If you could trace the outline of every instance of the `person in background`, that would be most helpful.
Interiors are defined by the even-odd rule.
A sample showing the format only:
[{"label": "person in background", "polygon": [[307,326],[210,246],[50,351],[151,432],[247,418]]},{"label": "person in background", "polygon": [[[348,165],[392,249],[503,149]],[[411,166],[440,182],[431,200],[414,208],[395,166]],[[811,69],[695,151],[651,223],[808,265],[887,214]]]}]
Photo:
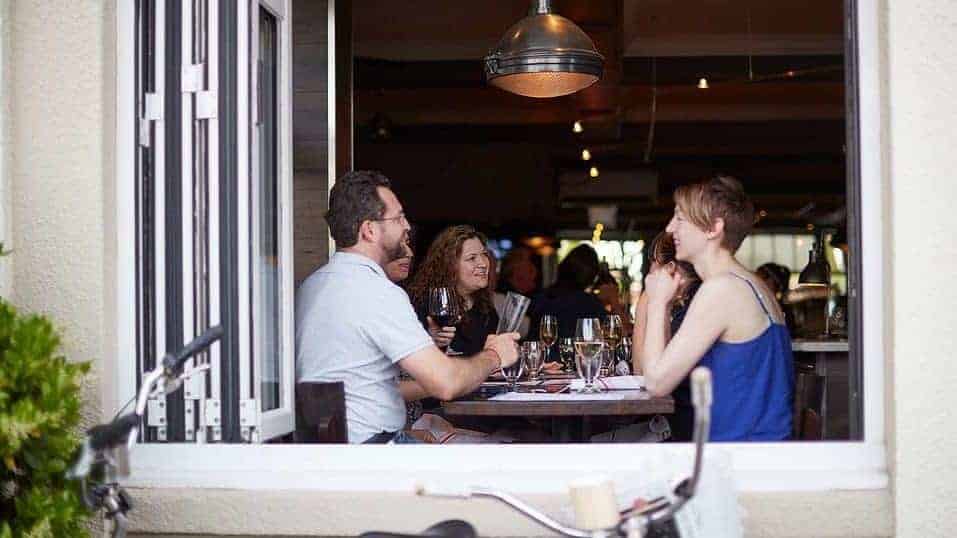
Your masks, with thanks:
[{"label": "person in background", "polygon": [[[409,296],[419,318],[437,346],[452,354],[472,355],[482,350],[487,337],[496,332],[499,316],[495,310],[489,285],[490,269],[490,259],[487,252],[487,238],[470,226],[460,225],[447,228],[440,233],[430,246],[421,265],[408,285]],[[453,298],[462,319],[455,327],[439,327],[429,315],[429,290],[444,287],[454,290]]]},{"label": "person in background", "polygon": [[499,282],[498,280],[496,291],[504,295],[511,291],[526,296],[531,296],[538,288],[538,282],[539,272],[533,260],[533,252],[529,247],[518,245],[507,252],[502,261]]},{"label": "person in background", "polygon": [[602,318],[606,313],[604,306],[595,295],[586,291],[595,283],[599,270],[598,256],[592,247],[583,244],[578,246],[568,253],[558,266],[556,283],[534,297],[529,308],[530,326],[528,334],[534,337],[539,334],[539,327],[542,316],[549,314],[557,317],[559,326],[558,339],[575,336],[577,318],[587,317]]},{"label": "person in background", "polygon": [[783,265],[769,262],[758,267],[755,273],[764,283],[776,299],[780,305],[788,293],[791,274],[790,270]]},{"label": "person in background", "polygon": [[640,360],[647,390],[656,397],[670,394],[695,366],[707,366],[713,374],[713,403],[710,438],[715,441],[770,441],[787,439],[791,435],[794,369],[790,337],[780,308],[763,282],[735,259],[734,254],[754,224],[754,206],[737,180],[727,176],[718,176],[705,182],[679,187],[675,193],[675,212],[666,229],[674,238],[677,260],[690,262],[703,281],[691,302],[680,328],[669,340],[669,307],[681,286],[682,277],[674,267],[661,268],[647,277],[648,314]]},{"label": "person in background", "polygon": [[392,282],[400,286],[410,275],[414,254],[410,245],[411,241],[404,243],[404,255],[387,264],[384,268],[387,278]]},{"label": "person in background", "polygon": [[[388,279],[383,267],[405,255],[410,225],[388,179],[379,172],[353,171],[342,175],[331,190],[326,218],[332,236],[338,247],[328,263],[309,276],[297,290],[295,320],[296,382],[344,382],[349,443],[407,443],[416,441],[402,431],[406,421],[405,401],[432,396],[445,400],[473,391],[493,372],[518,360],[517,333],[490,336],[484,347],[468,361],[452,359],[440,351],[418,321],[407,294]],[[400,368],[412,376],[414,381],[398,381]]]},{"label": "person in background", "polygon": [[[669,318],[667,340],[679,330],[692,300],[702,282],[691,263],[676,260],[674,240],[670,233],[661,232],[650,242],[650,266],[648,274],[673,266],[681,279],[679,287],[668,307]],[[691,441],[693,432],[694,410],[691,399],[690,376],[686,376],[678,385],[672,393],[675,403],[675,412],[667,417],[671,432],[671,440],[683,442]],[[648,313],[648,293],[642,292],[636,307],[636,315],[633,333],[633,370],[640,375]]]},{"label": "person in background", "polygon": [[[396,285],[402,286],[402,284],[409,276],[414,255],[411,245],[411,238],[405,245],[405,255],[387,264],[384,268],[387,278]],[[423,404],[421,399],[406,400],[407,423],[407,427],[411,426],[423,413]],[[400,374],[400,384],[406,383],[413,378],[406,372],[402,371]]]},{"label": "person in background", "polygon": [[623,334],[631,333],[632,329],[631,315],[628,307],[621,299],[621,290],[618,282],[612,274],[606,262],[601,262],[599,272],[592,290],[602,304],[607,314],[614,314],[619,316],[623,324]]}]

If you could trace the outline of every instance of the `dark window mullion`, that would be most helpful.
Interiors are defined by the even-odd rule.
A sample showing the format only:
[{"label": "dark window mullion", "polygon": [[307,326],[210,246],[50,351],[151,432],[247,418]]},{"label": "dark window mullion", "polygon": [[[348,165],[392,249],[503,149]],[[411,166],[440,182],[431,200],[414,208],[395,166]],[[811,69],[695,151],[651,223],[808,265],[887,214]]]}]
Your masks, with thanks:
[{"label": "dark window mullion", "polygon": [[861,191],[859,101],[857,0],[846,0],[844,4],[845,14],[845,58],[846,139],[845,156],[846,160],[847,210],[846,230],[850,256],[846,259],[849,333],[848,373],[849,377],[849,440],[864,440],[863,377],[863,331],[864,299],[861,292],[862,274]]},{"label": "dark window mullion", "polygon": [[218,95],[219,147],[210,149],[219,151],[220,217],[221,317],[224,333],[221,343],[221,390],[222,442],[242,442],[239,421],[239,401],[240,397],[238,307],[239,296],[238,279],[238,211],[237,188],[238,184],[237,119],[239,110],[237,101],[238,15],[236,2],[223,2],[218,6],[219,42],[218,56],[219,88]]},{"label": "dark window mullion", "polygon": [[[165,217],[166,235],[166,344],[168,350],[179,350],[183,345],[183,312],[182,199],[182,121],[182,71],[179,67],[183,64],[181,16],[183,7],[181,0],[169,0],[166,5],[166,55],[165,122],[166,178],[158,178],[165,182],[166,191],[166,213]],[[167,440],[171,442],[181,442],[185,440],[184,420],[184,403],[181,389],[167,396]]]}]

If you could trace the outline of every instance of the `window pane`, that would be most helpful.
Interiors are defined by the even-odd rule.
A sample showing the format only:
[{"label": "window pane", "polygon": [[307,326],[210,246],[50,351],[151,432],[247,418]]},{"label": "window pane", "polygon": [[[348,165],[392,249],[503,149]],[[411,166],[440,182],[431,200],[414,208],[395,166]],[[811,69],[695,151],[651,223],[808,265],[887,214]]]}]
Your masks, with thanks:
[{"label": "window pane", "polygon": [[276,18],[260,7],[259,18],[259,107],[260,121],[258,125],[259,144],[258,205],[258,234],[253,235],[257,238],[255,268],[259,271],[258,286],[259,305],[254,319],[258,334],[255,356],[260,363],[261,377],[261,410],[266,411],[278,408],[280,404],[280,325],[279,248],[280,208],[278,202],[279,193],[277,103],[277,63],[278,51]]}]

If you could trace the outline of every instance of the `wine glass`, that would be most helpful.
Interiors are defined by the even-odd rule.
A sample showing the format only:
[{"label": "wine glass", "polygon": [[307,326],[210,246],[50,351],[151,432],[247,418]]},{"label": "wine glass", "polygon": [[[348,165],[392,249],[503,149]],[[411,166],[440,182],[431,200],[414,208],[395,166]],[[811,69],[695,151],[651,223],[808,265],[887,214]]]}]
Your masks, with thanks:
[{"label": "wine glass", "polygon": [[600,320],[596,318],[582,318],[577,320],[575,342],[577,364],[579,376],[583,379],[584,385],[580,392],[587,393],[600,392],[599,388],[593,384],[599,372],[602,361],[602,351],[605,345]]},{"label": "wine glass", "polygon": [[545,361],[547,361],[550,351],[557,339],[558,333],[558,322],[556,316],[552,315],[544,315],[541,319],[539,331],[539,336],[544,348],[543,352]]},{"label": "wine glass", "polygon": [[560,357],[564,370],[568,372],[571,372],[575,370],[575,353],[574,338],[566,337],[559,340],[559,351]]},{"label": "wine glass", "polygon": [[530,381],[535,382],[539,382],[542,369],[544,363],[543,358],[543,347],[541,343],[537,341],[527,341],[522,343],[522,353],[524,357],[526,370],[528,371]]},{"label": "wine glass", "polygon": [[500,368],[501,372],[506,383],[507,392],[516,392],[516,383],[523,373],[525,360],[524,352],[520,347],[518,355],[518,359],[510,366],[504,366]]},{"label": "wine glass", "polygon": [[602,376],[606,377],[610,375],[614,375],[617,359],[618,346],[622,338],[622,321],[620,316],[616,314],[612,314],[606,316],[602,325],[602,330],[606,347],[605,355],[607,359],[602,366]]},{"label": "wine glass", "polygon": [[460,315],[454,297],[454,293],[451,288],[445,287],[438,287],[429,289],[429,314],[439,327],[451,327],[457,324],[460,320]]}]

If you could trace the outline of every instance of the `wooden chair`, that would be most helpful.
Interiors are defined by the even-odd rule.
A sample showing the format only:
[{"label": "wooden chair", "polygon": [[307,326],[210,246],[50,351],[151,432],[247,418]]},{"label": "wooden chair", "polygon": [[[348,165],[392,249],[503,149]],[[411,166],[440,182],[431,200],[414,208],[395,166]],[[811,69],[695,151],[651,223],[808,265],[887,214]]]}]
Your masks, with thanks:
[{"label": "wooden chair", "polygon": [[296,423],[295,442],[300,443],[317,443],[328,444],[348,442],[347,432],[346,413],[343,382],[326,383],[312,382],[298,382],[296,386]]},{"label": "wooden chair", "polygon": [[823,440],[822,417],[823,413],[824,393],[826,378],[811,371],[798,371],[796,375],[792,435],[793,440]]}]

